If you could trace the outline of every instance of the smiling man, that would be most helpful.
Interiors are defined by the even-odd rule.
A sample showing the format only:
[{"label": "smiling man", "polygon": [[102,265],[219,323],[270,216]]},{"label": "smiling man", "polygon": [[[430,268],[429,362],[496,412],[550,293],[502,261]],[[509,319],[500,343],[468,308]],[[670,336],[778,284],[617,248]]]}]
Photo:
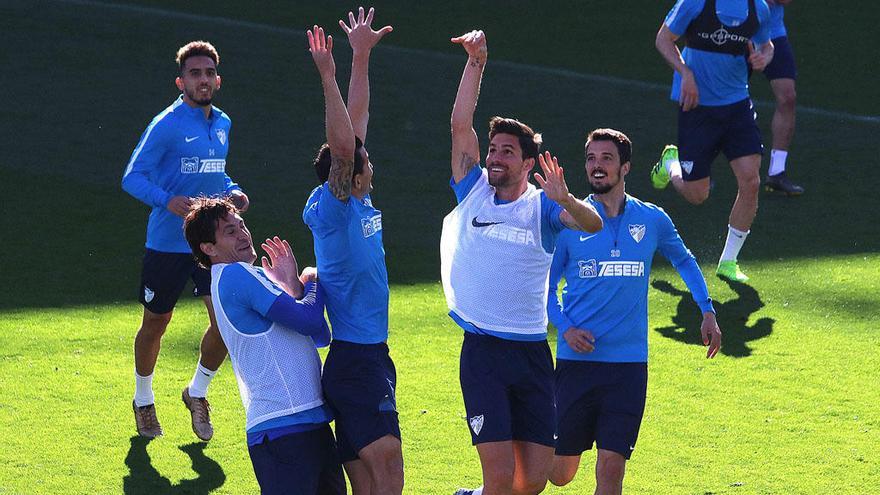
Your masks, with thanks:
[{"label": "smiling man", "polygon": [[144,307],[142,323],[134,342],[136,388],[133,403],[137,431],[141,436],[152,438],[163,434],[155,409],[152,381],[162,338],[171,319],[174,307],[189,278],[195,284],[193,295],[203,298],[210,323],[201,341],[199,362],[189,385],[183,389],[182,398],[191,415],[193,430],[200,439],[207,441],[214,436],[206,396],[209,383],[226,356],[226,349],[218,332],[210,296],[210,273],[195,263],[182,231],[183,219],[196,196],[228,196],[241,212],[247,209],[249,202],[247,197],[225,172],[231,122],[228,116],[211,103],[222,82],[217,70],[219,55],[212,45],[204,41],[194,41],[179,48],[176,59],[180,75],[174,80],[181,96],[152,120],[141,137],[126,167],[122,181],[122,189],[152,208],[148,223],[139,297]]},{"label": "smiling man", "polygon": [[228,347],[246,413],[247,444],[255,473],[263,494],[345,495],[346,489],[333,435],[328,423],[332,418],[330,409],[325,404],[320,390],[321,362],[315,347],[328,345],[330,336],[323,314],[323,299],[315,281],[316,271],[308,267],[299,276],[297,263],[289,244],[276,237],[266,240],[262,247],[269,257],[263,256],[261,269],[252,265],[257,258],[250,232],[234,206],[227,199],[197,198],[185,221],[185,237],[200,265],[211,270],[213,302],[220,334]]},{"label": "smiling man", "polygon": [[[548,151],[540,155],[541,137],[528,126],[514,119],[495,117],[489,123],[489,147],[484,169],[479,165],[479,142],[472,123],[487,55],[486,37],[482,31],[472,31],[451,41],[462,45],[468,56],[452,112],[452,186],[459,205],[444,219],[441,242],[442,281],[451,317],[464,331],[460,365],[460,380],[471,436],[481,461],[484,486],[475,490],[462,489],[457,493],[483,495],[536,494],[545,488],[552,460],[554,423],[553,364],[546,338],[547,278],[557,235],[566,228],[596,232],[603,224],[593,207],[569,194],[561,167]],[[527,181],[537,160],[545,175],[533,175],[542,188],[538,190]]]},{"label": "smiling man", "polygon": [[[593,192],[586,201],[593,205],[602,217],[604,228],[594,236],[565,231],[559,236],[550,273],[548,315],[558,332],[556,381],[557,445],[550,481],[559,487],[568,483],[575,477],[582,453],[597,444],[596,495],[621,494],[625,465],[634,450],[645,404],[647,381],[647,290],[653,256],[658,249],[674,266],[690,290],[703,315],[701,330],[704,344],[709,346],[706,357],[713,358],[720,347],[721,334],[703,276],[695,259],[683,243],[670,219],[661,208],[625,194],[625,177],[631,169],[631,143],[627,136],[613,129],[596,129],[589,134],[585,147],[587,179]],[[560,306],[557,296],[557,284],[563,275],[566,281]]]}]

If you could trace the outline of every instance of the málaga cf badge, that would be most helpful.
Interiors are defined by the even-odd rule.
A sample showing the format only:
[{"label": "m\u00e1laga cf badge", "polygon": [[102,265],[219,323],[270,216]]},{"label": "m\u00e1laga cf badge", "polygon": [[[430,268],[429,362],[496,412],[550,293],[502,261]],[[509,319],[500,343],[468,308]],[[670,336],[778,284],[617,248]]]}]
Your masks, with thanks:
[{"label": "m\u00e1laga cf badge", "polygon": [[224,129],[218,129],[217,128],[216,133],[218,139],[221,143],[221,145],[225,145],[226,143],[226,137],[227,139],[226,133]]},{"label": "m\u00e1laga cf badge", "polygon": [[629,227],[629,232],[633,239],[638,243],[642,240],[645,234],[646,230],[646,226],[643,224],[629,224],[628,229]]}]

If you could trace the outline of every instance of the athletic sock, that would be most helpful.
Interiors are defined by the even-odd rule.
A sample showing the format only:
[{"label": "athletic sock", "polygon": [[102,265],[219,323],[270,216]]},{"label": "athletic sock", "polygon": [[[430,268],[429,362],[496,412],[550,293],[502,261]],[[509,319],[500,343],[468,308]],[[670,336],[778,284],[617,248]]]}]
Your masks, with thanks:
[{"label": "athletic sock", "polygon": [[190,397],[199,398],[205,398],[207,394],[207,389],[212,379],[216,372],[216,370],[213,371],[206,368],[199,362],[189,386],[189,393]]},{"label": "athletic sock", "polygon": [[155,400],[152,386],[153,374],[146,376],[140,376],[135,370],[136,388],[134,399],[135,405],[138,407],[142,407],[148,405],[153,404]]},{"label": "athletic sock", "polygon": [[728,228],[728,233],[724,249],[721,256],[720,261],[736,261],[739,253],[750,231],[742,232],[729,225]]},{"label": "athletic sock", "polygon": [[680,177],[682,174],[680,163],[681,162],[677,159],[671,160],[663,162],[664,167],[668,173],[669,177]]},{"label": "athletic sock", "polygon": [[786,164],[787,156],[788,152],[784,150],[773,149],[771,152],[771,157],[768,175],[773,176],[778,175],[784,172]]},{"label": "athletic sock", "polygon": [[483,487],[481,486],[473,491],[473,495],[482,495],[483,491]]}]

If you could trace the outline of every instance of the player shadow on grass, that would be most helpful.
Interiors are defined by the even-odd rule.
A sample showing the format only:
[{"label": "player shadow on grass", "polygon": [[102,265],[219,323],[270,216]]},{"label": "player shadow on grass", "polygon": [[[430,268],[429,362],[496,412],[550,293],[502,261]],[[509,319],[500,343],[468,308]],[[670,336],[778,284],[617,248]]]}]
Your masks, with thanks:
[{"label": "player shadow on grass", "polygon": [[[724,355],[737,358],[751,356],[752,350],[747,343],[769,336],[773,330],[774,319],[767,317],[760,318],[751,325],[747,325],[750,315],[761,309],[764,305],[757,291],[749,285],[730,281],[725,281],[732,290],[738,294],[736,298],[725,302],[713,301],[717,316],[717,321],[723,335],[720,352]],[[672,325],[654,329],[664,337],[690,344],[703,346],[700,331],[702,317],[689,292],[675,287],[666,280],[655,280],[650,284],[657,290],[680,298],[677,307],[676,314],[672,319]]]},{"label": "player shadow on grass", "polygon": [[206,443],[196,442],[178,447],[191,458],[192,468],[197,474],[198,478],[181,480],[178,484],[173,485],[168,478],[163,476],[152,466],[147,447],[151,439],[133,435],[131,439],[131,447],[124,461],[130,472],[123,480],[123,490],[126,495],[139,494],[161,495],[168,494],[187,494],[196,495],[207,494],[219,488],[225,483],[226,475],[218,463],[204,454]]}]

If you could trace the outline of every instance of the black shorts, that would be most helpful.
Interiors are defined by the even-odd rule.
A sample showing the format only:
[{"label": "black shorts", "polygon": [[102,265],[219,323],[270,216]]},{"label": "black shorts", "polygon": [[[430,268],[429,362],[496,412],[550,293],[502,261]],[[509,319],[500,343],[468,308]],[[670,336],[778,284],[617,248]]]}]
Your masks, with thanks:
[{"label": "black shorts", "polygon": [[346,495],[346,485],[332,432],[328,424],[317,429],[285,435],[273,440],[266,439],[260,444],[248,447],[250,456],[256,477],[263,495],[296,493],[306,495]]},{"label": "black shorts", "polygon": [[594,441],[598,448],[619,453],[629,460],[634,449],[645,407],[647,384],[647,363],[614,363],[579,361],[558,359],[556,374],[557,420],[557,433],[556,455],[566,456],[579,455],[592,448]]},{"label": "black shorts", "polygon": [[721,151],[729,161],[749,155],[764,153],[760,131],[756,123],[757,114],[748,98],[739,102],[721,106],[699,106],[685,113],[679,107],[678,129],[679,157],[682,170],[682,176],[685,181],[693,181],[703,179],[710,176],[711,164]]},{"label": "black shorts", "polygon": [[357,459],[360,450],[377,440],[389,434],[397,438],[401,438],[396,405],[396,370],[385,343],[375,344],[359,344],[333,339],[323,368],[322,383],[325,399],[334,411],[337,440],[341,462],[347,462]]},{"label": "black shorts", "polygon": [[193,296],[210,296],[211,279],[210,271],[198,265],[191,254],[177,253],[169,253],[146,249],[143,258],[139,300],[147,310],[159,314],[167,313],[173,310],[189,278],[194,282]]},{"label": "black shorts", "polygon": [[513,440],[524,441],[552,447],[555,443],[553,439],[555,412],[552,356],[546,340],[532,342],[512,341],[490,336],[465,332],[460,361],[460,382],[473,444]]},{"label": "black shorts", "polygon": [[781,79],[785,78],[796,80],[797,76],[797,69],[792,48],[786,36],[781,37],[772,39],[774,46],[774,56],[771,62],[767,65],[763,71],[764,75],[768,80]]}]

